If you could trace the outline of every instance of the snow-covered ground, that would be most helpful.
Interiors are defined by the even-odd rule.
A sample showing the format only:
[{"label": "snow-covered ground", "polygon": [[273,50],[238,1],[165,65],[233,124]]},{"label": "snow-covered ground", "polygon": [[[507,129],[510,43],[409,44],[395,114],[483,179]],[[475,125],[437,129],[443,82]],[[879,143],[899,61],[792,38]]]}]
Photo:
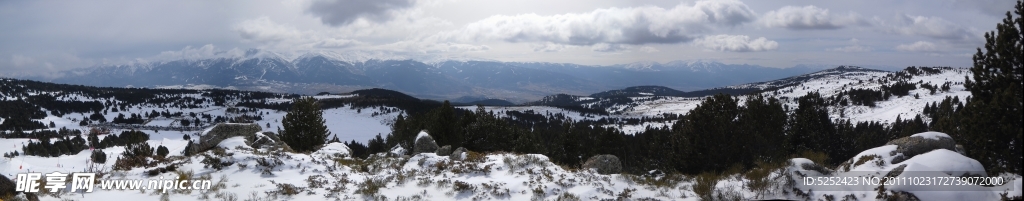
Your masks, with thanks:
[{"label": "snow-covered ground", "polygon": [[[947,97],[957,97],[963,102],[971,93],[964,88],[963,83],[970,73],[967,69],[953,69],[941,69],[939,74],[924,74],[911,77],[905,82],[916,84],[920,83],[940,86],[949,81],[950,91],[937,90],[934,94],[919,85],[906,96],[893,96],[887,100],[877,101],[874,107],[855,105],[829,107],[831,119],[844,119],[853,122],[876,121],[884,123],[893,123],[897,118],[910,119],[922,112],[925,105],[941,101]],[[610,106],[605,110],[612,115],[586,115],[554,107],[544,106],[487,106],[486,110],[500,114],[507,111],[534,111],[539,114],[560,113],[574,120],[594,120],[602,118],[628,118],[657,117],[666,113],[684,115],[701,104],[705,98],[675,97],[644,97],[629,97],[634,101],[628,104],[619,104]],[[791,109],[799,107],[796,99],[811,92],[816,92],[827,98],[851,89],[862,89],[881,90],[883,83],[876,82],[895,72],[872,71],[834,72],[827,71],[809,75],[817,76],[798,85],[781,88],[760,93],[765,96],[778,98]],[[613,127],[630,134],[641,132],[649,125],[656,128],[673,122],[646,122],[641,124],[621,125],[603,125],[607,127]],[[771,87],[771,83],[736,85],[735,87]],[[746,96],[737,96],[739,105],[743,106]],[[462,109],[475,110],[475,106],[469,106]],[[886,81],[884,85],[889,85],[896,82]],[[582,106],[590,106],[596,103],[589,103]],[[925,121],[931,120],[922,115]]]},{"label": "snow-covered ground", "polygon": [[[595,200],[624,198],[635,199],[648,198],[662,200],[699,200],[696,189],[701,187],[700,178],[687,176],[672,178],[661,175],[641,176],[622,174],[601,175],[590,170],[568,169],[551,163],[545,155],[500,153],[488,154],[471,153],[455,158],[428,153],[414,155],[408,158],[377,155],[365,160],[346,157],[350,150],[341,143],[328,144],[318,151],[309,154],[291,153],[249,148],[244,138],[234,137],[223,141],[217,146],[225,149],[225,153],[207,152],[186,158],[172,157],[171,162],[181,164],[175,170],[149,177],[143,168],[111,172],[110,167],[115,157],[124,149],[120,147],[104,149],[112,159],[99,167],[107,173],[101,180],[178,178],[180,174],[189,174],[194,178],[210,179],[217,190],[173,191],[165,195],[156,190],[110,190],[96,189],[91,193],[64,192],[60,198],[50,195],[41,196],[41,200],[108,200],[112,198],[134,200],[157,200],[165,196],[170,200],[229,199],[225,198],[266,200],[357,200],[386,198],[390,200],[553,200],[561,198],[577,198],[581,200]],[[809,159],[793,158],[790,165],[770,170],[767,179],[772,184],[762,192],[748,186],[753,180],[740,174],[726,175],[717,178],[713,188],[715,192],[746,199],[804,199],[794,189],[807,193],[810,200],[851,197],[859,200],[874,200],[879,193],[871,186],[808,186],[803,183],[805,177],[824,176],[883,176],[898,166],[906,165],[899,176],[909,176],[913,173],[926,173],[930,176],[958,176],[964,173],[985,174],[978,162],[952,151],[941,149],[918,155],[897,164],[888,163],[895,146],[889,145],[867,150],[856,156],[877,155],[881,157],[829,175],[818,173]],[[889,190],[910,192],[923,200],[999,200],[999,193],[1006,193],[1010,196],[1021,195],[1021,177],[1017,175],[999,175],[1006,179],[1005,185],[957,187],[961,191],[939,191],[931,187],[885,186]],[[87,165],[88,151],[76,155],[48,158],[29,156],[1,160],[0,172],[8,177],[27,172],[81,172]],[[234,163],[219,170],[205,166],[200,162],[208,156]],[[170,147],[182,146],[183,140],[158,138],[148,142],[154,146],[160,144]],[[19,140],[0,139],[0,146],[8,147]],[[944,136],[940,133],[922,133],[917,136]],[[178,156],[179,149],[172,148],[171,156]]]}]

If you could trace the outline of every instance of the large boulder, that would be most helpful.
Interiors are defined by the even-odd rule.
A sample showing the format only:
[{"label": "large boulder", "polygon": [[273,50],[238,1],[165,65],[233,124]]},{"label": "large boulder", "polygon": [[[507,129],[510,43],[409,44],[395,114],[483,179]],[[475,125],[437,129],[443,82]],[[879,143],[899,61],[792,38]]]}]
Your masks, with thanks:
[{"label": "large boulder", "polygon": [[914,156],[932,151],[938,149],[945,149],[963,154],[962,149],[958,149],[956,142],[946,134],[937,132],[923,132],[907,137],[896,139],[888,142],[886,145],[897,145],[896,150],[890,152],[890,156],[894,156],[891,162],[891,164],[899,163],[907,160]]},{"label": "large boulder", "polygon": [[252,123],[222,123],[216,125],[200,137],[200,138],[192,148],[191,153],[199,153],[213,148],[218,145],[222,141],[228,138],[239,136],[242,136],[246,138],[250,145],[256,138],[256,133],[261,131],[261,127],[259,125]]},{"label": "large boulder", "polygon": [[393,157],[401,157],[406,155],[407,154],[407,150],[399,145],[396,145],[389,151],[387,155]]},{"label": "large boulder", "polygon": [[602,174],[617,174],[622,172],[622,166],[620,161],[615,155],[596,155],[589,158],[583,165],[583,169],[594,169],[597,173]]},{"label": "large boulder", "polygon": [[16,191],[16,184],[10,179],[3,175],[0,175],[0,197],[8,197],[17,195],[19,193]]},{"label": "large boulder", "polygon": [[414,145],[413,151],[413,155],[421,153],[432,153],[436,152],[439,147],[438,146],[429,134],[428,135],[425,131],[421,131],[417,136]]},{"label": "large boulder", "polygon": [[452,150],[451,145],[447,145],[443,146],[438,149],[437,148],[436,154],[439,156],[446,156],[450,155]]},{"label": "large boulder", "polygon": [[280,138],[276,136],[276,134],[272,132],[259,132],[254,135],[254,140],[252,140],[251,147],[256,148],[265,148],[270,150],[274,150],[281,149],[285,151],[292,151],[289,145],[280,140]]},{"label": "large boulder", "polygon": [[456,149],[449,155],[449,158],[452,160],[464,160],[465,158],[465,156],[464,155],[468,153],[468,150],[467,149],[463,147],[460,147]]}]

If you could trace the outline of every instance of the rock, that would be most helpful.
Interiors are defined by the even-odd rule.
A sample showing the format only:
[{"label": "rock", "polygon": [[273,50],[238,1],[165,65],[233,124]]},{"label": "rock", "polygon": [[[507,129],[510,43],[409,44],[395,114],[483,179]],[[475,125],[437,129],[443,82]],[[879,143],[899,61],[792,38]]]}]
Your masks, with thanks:
[{"label": "rock", "polygon": [[803,163],[805,164],[801,164],[801,167],[806,170],[816,171],[817,172],[824,175],[829,175],[833,172],[831,170],[823,166],[816,163]]},{"label": "rock", "polygon": [[921,200],[917,196],[912,193],[903,191],[898,191],[900,192],[892,192],[891,191],[892,195],[887,196],[886,195],[885,200],[906,201],[919,201]]},{"label": "rock", "polygon": [[8,197],[17,195],[19,193],[16,191],[16,184],[10,179],[3,175],[0,175],[0,197]]},{"label": "rock", "polygon": [[423,131],[421,131],[417,137],[415,141],[413,151],[413,155],[421,153],[432,153],[437,152],[438,146],[435,142],[430,135]]},{"label": "rock", "polygon": [[147,175],[151,177],[154,176],[159,175],[161,173],[167,172],[166,171],[164,168],[160,167],[161,168],[157,168],[150,170],[146,171]]},{"label": "rock", "polygon": [[892,169],[884,176],[888,178],[900,176],[908,165],[907,164],[903,164]]},{"label": "rock", "polygon": [[[896,139],[888,142],[886,145],[898,145],[897,150],[890,152],[890,156],[896,156],[892,159],[891,164],[899,163],[909,159],[914,156],[932,151],[936,149],[945,149],[953,151],[962,152],[962,149],[959,151],[954,140],[944,133],[932,132],[924,132],[907,137]],[[895,155],[902,153],[900,156]]]},{"label": "rock", "polygon": [[966,151],[962,145],[958,144],[954,147],[956,147],[956,152],[961,154],[962,155],[967,156],[967,155]]},{"label": "rock", "polygon": [[622,169],[621,162],[615,155],[596,155],[589,158],[583,165],[583,169],[592,169],[596,170],[600,174],[614,174],[621,173]]},{"label": "rock", "polygon": [[26,200],[31,201],[39,201],[39,200],[38,196],[34,193],[25,193]]},{"label": "rock", "polygon": [[468,151],[467,149],[463,147],[460,147],[456,149],[449,155],[449,158],[452,160],[464,160],[465,158],[465,154],[469,152]]},{"label": "rock", "polygon": [[404,156],[407,152],[408,151],[399,145],[397,145],[391,149],[388,153],[387,155],[390,156],[395,157],[399,157]]},{"label": "rock", "polygon": [[280,138],[276,136],[276,134],[272,132],[259,132],[254,135],[254,140],[252,140],[251,147],[259,149],[260,148],[265,148],[269,150],[275,150],[280,149],[291,152],[293,150],[287,144],[280,140]]},{"label": "rock", "polygon": [[201,136],[196,145],[192,147],[191,153],[197,153],[205,151],[217,146],[222,141],[231,137],[242,136],[247,139],[247,144],[251,145],[254,140],[256,140],[256,133],[261,131],[261,127],[259,125],[251,123],[221,123],[211,128],[209,132]]},{"label": "rock", "polygon": [[452,150],[450,145],[445,145],[438,149],[436,153],[439,156],[446,156],[450,155]]}]

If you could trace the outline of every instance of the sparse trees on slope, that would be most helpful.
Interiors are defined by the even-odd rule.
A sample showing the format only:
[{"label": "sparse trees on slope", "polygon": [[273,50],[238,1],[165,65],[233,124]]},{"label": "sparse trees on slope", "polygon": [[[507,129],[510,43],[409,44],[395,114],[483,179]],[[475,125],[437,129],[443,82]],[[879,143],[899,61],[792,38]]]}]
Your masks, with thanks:
[{"label": "sparse trees on slope", "polygon": [[290,111],[285,116],[282,122],[284,129],[279,131],[281,140],[288,144],[294,150],[300,152],[309,152],[314,150],[325,143],[330,134],[326,127],[325,122],[322,116],[322,111],[316,99],[310,97],[295,100]]}]

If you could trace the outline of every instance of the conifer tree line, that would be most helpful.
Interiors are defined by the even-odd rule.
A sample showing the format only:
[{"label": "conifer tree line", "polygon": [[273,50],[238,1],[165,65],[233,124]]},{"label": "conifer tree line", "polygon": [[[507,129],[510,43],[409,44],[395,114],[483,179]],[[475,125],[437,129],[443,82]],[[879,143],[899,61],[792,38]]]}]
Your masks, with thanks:
[{"label": "conifer tree line", "polygon": [[479,107],[474,111],[459,109],[446,102],[442,106],[425,113],[398,117],[393,125],[393,132],[386,136],[379,136],[365,144],[357,142],[346,142],[353,150],[355,157],[365,157],[372,153],[384,152],[395,146],[410,148],[417,133],[426,129],[439,145],[450,145],[480,152],[502,151],[545,154],[556,163],[577,167],[592,155],[607,154],[617,155],[623,161],[626,171],[639,174],[656,169],[664,171],[693,174],[710,171],[720,171],[736,166],[749,168],[758,162],[777,162],[809,152],[819,152],[828,156],[827,164],[836,165],[864,150],[883,145],[890,140],[926,131],[929,126],[918,117],[901,120],[895,123],[834,121],[828,117],[827,102],[816,92],[799,98],[799,107],[788,109],[778,99],[756,95],[748,96],[742,107],[737,97],[721,94],[709,97],[687,115],[679,117],[671,127],[650,128],[646,131],[630,135],[613,128],[604,128],[602,122],[591,120],[572,120],[559,115],[544,115],[542,119],[504,117]]},{"label": "conifer tree line", "polygon": [[[23,145],[20,152],[11,152],[6,156],[16,156],[22,154],[27,155],[47,157],[56,157],[62,155],[71,155],[78,154],[80,151],[91,148],[96,149],[102,149],[115,146],[124,146],[132,144],[144,143],[149,140],[149,135],[143,132],[134,130],[123,131],[120,135],[116,134],[110,134],[103,138],[103,140],[99,140],[97,132],[93,131],[88,134],[87,138],[82,138],[80,134],[72,135],[64,135],[60,136],[52,135],[33,135],[35,140]],[[58,140],[53,140],[56,136]]]}]

